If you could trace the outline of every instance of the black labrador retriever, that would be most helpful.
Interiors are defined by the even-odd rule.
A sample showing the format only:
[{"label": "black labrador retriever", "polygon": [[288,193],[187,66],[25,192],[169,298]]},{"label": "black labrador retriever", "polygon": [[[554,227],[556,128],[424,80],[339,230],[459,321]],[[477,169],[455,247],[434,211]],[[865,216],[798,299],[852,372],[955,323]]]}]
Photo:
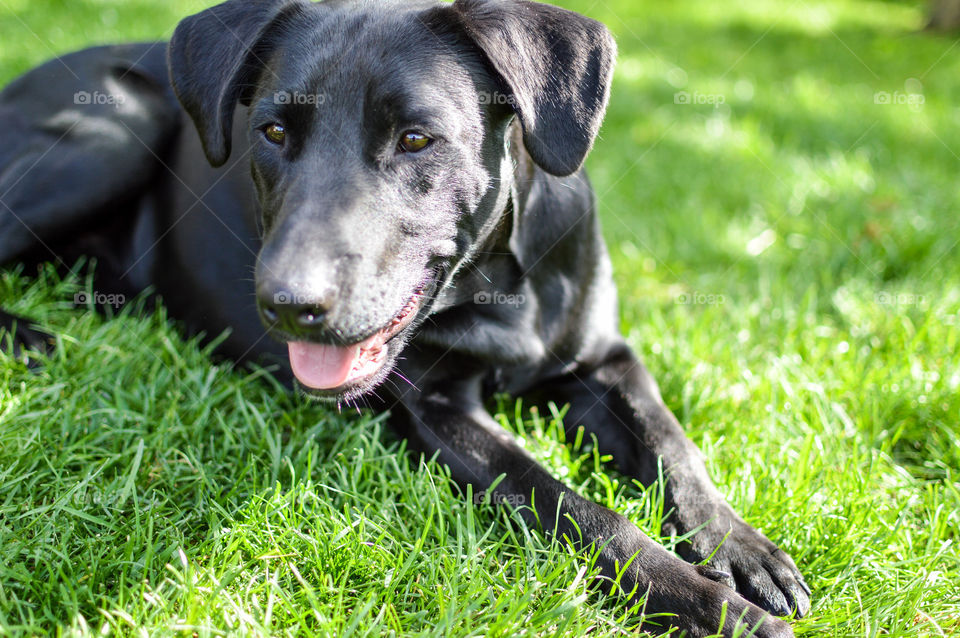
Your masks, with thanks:
[{"label": "black labrador retriever", "polygon": [[[365,400],[392,412],[392,423],[415,447],[448,465],[456,481],[486,489],[501,475],[493,497],[511,503],[536,503],[521,512],[526,520],[583,547],[599,546],[602,574],[646,597],[646,613],[673,613],[657,620],[697,636],[757,626],[755,636],[792,636],[789,625],[768,615],[806,614],[811,593],[790,557],[736,514],[713,486],[698,452],[661,399],[656,384],[620,336],[614,285],[587,178],[581,167],[605,114],[616,44],[604,25],[572,12],[524,0],[399,1],[232,0],[182,21],[169,43],[101,47],[68,55],[21,76],[0,94],[0,115],[6,130],[0,152],[0,263],[96,256],[99,291],[158,291],[173,316],[211,336],[232,329],[220,350],[234,359],[282,357],[305,392],[340,401]],[[663,464],[669,525],[681,535],[703,527],[673,556],[618,514],[582,498],[537,465],[483,409],[492,392],[547,398],[570,405],[565,425],[585,428],[627,475],[652,484]],[[45,345],[46,335],[16,316],[1,312],[6,344],[21,354]]]}]

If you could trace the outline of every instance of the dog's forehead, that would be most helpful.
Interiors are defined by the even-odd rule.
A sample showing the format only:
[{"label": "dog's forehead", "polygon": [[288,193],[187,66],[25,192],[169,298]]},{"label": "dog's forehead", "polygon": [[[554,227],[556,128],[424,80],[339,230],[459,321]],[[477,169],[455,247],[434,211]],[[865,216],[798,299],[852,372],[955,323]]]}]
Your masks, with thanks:
[{"label": "dog's forehead", "polygon": [[461,48],[440,37],[427,25],[428,15],[443,10],[444,4],[428,0],[393,0],[388,2],[363,0],[328,0],[313,5],[286,28],[284,37],[297,42],[298,56],[281,55],[274,63],[274,75],[281,84],[304,83],[315,86],[342,83],[345,90],[360,80],[374,80],[384,84],[401,85],[405,82],[443,81],[462,67],[463,57]]}]

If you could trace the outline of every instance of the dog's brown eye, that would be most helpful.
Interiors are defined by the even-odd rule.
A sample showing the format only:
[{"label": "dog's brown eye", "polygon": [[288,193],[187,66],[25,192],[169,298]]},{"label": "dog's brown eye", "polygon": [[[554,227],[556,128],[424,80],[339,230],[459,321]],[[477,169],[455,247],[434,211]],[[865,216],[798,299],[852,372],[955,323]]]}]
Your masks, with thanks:
[{"label": "dog's brown eye", "polygon": [[283,145],[285,141],[285,127],[275,123],[268,126],[264,131],[265,137],[272,143],[278,145]]},{"label": "dog's brown eye", "polygon": [[428,146],[432,140],[424,134],[413,131],[407,131],[402,136],[399,143],[399,148],[402,152],[413,153],[419,152]]}]

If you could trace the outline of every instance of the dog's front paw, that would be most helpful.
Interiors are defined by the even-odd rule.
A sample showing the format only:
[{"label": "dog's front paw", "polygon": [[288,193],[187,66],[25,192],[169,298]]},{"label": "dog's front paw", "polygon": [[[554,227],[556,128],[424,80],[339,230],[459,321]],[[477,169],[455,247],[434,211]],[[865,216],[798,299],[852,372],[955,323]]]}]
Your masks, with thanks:
[{"label": "dog's front paw", "polygon": [[[648,608],[661,607],[673,610],[662,615],[648,613],[641,628],[658,635],[670,626],[681,630],[687,638],[750,636],[754,638],[793,638],[794,633],[790,625],[762,610],[725,586],[702,576],[683,584],[691,596],[689,600],[679,591],[672,592],[664,599],[658,600],[655,584],[647,597]],[[690,604],[686,607],[678,600]]]},{"label": "dog's front paw", "polygon": [[29,327],[29,320],[8,313],[0,309],[0,347],[17,359],[25,362],[31,366],[38,365],[37,353],[46,354],[52,350],[54,342],[53,336],[49,334]]},{"label": "dog's front paw", "polygon": [[681,630],[689,638],[749,636],[756,638],[790,638],[795,635],[789,625],[748,601],[726,586],[716,581],[708,568],[695,567],[673,558],[676,563],[655,570],[658,574],[647,583],[645,605],[645,616],[642,628],[658,635],[671,626]]},{"label": "dog's front paw", "polygon": [[794,635],[792,628],[718,581],[717,574],[707,567],[689,565],[644,536],[637,530],[624,527],[604,548],[599,557],[599,563],[605,576],[618,582],[620,591],[633,592],[633,603],[642,601],[644,618],[641,628],[658,636],[672,627],[681,630],[689,638],[752,636],[756,638],[789,638]]},{"label": "dog's front paw", "polygon": [[795,615],[799,617],[809,613],[811,591],[791,557],[730,510],[716,517],[689,542],[677,548],[678,553],[689,562],[698,563],[709,560],[708,565],[698,569],[704,576],[728,586],[759,607],[779,616]]}]

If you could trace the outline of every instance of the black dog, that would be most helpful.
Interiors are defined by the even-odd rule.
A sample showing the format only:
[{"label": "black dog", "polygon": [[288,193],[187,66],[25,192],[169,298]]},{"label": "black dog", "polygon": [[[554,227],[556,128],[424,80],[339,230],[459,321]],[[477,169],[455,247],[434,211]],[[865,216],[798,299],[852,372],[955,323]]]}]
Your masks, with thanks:
[{"label": "black dog", "polygon": [[[587,180],[581,168],[604,115],[615,52],[614,41],[603,25],[568,11],[523,0],[420,0],[388,3],[341,0],[233,0],[182,21],[169,44],[104,47],[79,52],[37,68],[14,82],[0,96],[0,114],[7,128],[0,152],[0,263],[93,255],[99,260],[97,289],[139,291],[153,285],[175,318],[210,335],[233,329],[221,350],[234,359],[286,356],[299,385],[312,394],[348,402],[360,398],[392,409],[393,423],[417,450],[438,454],[458,482],[484,489],[503,474],[494,496],[512,503],[536,501],[524,518],[585,546],[600,545],[602,573],[647,596],[647,611],[677,614],[664,622],[700,637],[718,630],[724,602],[729,608],[722,632],[730,636],[739,620],[762,636],[792,636],[790,626],[765,614],[806,613],[810,592],[791,559],[734,513],[711,483],[699,454],[661,400],[656,384],[618,334],[615,291]],[[537,466],[483,409],[483,402],[495,390],[570,403],[566,426],[583,426],[629,475],[651,484],[663,463],[669,523],[680,535],[704,526],[679,552],[687,562],[710,560],[710,567],[692,565],[666,552],[626,519],[582,498]],[[21,351],[44,346],[44,335],[4,312],[0,319]],[[255,270],[255,296],[248,282]]]}]

